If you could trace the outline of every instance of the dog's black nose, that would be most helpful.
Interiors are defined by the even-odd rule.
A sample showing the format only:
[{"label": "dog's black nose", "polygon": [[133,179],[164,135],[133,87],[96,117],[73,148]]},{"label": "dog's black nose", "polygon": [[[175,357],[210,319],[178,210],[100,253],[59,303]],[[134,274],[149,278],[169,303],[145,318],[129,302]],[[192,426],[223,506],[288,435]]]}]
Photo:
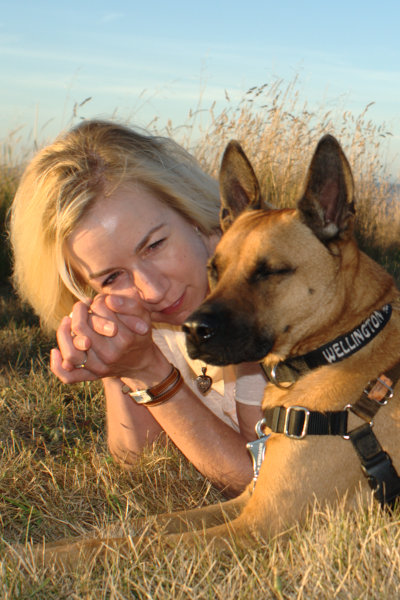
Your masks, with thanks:
[{"label": "dog's black nose", "polygon": [[198,318],[190,318],[183,324],[182,328],[186,335],[191,337],[194,343],[201,343],[208,340],[215,335],[216,329],[216,325],[213,321],[213,319],[208,316],[203,315]]}]

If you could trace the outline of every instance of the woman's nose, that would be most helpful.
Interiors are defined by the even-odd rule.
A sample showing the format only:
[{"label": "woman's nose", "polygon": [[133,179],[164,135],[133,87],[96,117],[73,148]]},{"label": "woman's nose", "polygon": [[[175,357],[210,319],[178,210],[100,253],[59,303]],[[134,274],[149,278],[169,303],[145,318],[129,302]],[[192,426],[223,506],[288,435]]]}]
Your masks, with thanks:
[{"label": "woman's nose", "polygon": [[134,286],[142,300],[154,304],[160,302],[168,289],[168,279],[160,274],[152,273],[152,274],[142,271],[134,270],[133,277]]}]

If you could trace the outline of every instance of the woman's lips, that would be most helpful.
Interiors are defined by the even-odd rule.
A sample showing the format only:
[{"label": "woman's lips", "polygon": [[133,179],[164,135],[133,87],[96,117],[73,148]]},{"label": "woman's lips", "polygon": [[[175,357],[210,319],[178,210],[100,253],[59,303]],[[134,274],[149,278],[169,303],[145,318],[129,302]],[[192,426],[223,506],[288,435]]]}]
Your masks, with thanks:
[{"label": "woman's lips", "polygon": [[160,314],[169,315],[179,311],[183,303],[185,295],[185,292],[181,297],[172,304],[169,306],[160,311]]}]

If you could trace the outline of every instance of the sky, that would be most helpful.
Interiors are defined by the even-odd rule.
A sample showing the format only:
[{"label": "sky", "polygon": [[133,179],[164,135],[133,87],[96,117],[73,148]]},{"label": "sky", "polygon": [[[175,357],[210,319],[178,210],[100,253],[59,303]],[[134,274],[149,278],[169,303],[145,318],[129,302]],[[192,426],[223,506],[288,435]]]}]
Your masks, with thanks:
[{"label": "sky", "polygon": [[249,0],[243,3],[236,0],[140,0],[88,1],[0,0],[0,145],[10,139],[42,142],[48,141],[73,122],[74,108],[78,118],[115,117],[145,128],[156,119],[157,127],[163,127],[170,119],[175,127],[187,122],[189,112],[200,107],[207,119],[209,107],[215,102],[216,110],[223,110],[229,96],[230,103],[241,100],[249,88],[280,80],[289,83],[295,79],[301,98],[310,106],[326,106],[327,110],[340,106],[358,116],[371,102],[368,114],[373,123],[392,134],[383,141],[390,172],[395,176],[400,174],[400,2],[396,0],[336,0],[332,2],[317,0]]}]

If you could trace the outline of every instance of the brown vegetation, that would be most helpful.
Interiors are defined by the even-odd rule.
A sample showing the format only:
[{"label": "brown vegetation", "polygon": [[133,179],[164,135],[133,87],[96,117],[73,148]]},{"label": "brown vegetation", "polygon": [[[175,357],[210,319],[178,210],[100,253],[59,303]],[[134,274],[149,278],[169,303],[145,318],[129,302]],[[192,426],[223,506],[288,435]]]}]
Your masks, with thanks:
[{"label": "brown vegetation", "polygon": [[[150,447],[133,473],[125,472],[110,459],[105,443],[103,399],[100,384],[84,384],[68,387],[55,380],[48,368],[48,352],[55,340],[41,332],[37,320],[26,307],[20,307],[6,282],[10,272],[9,254],[4,235],[5,215],[15,189],[21,166],[5,146],[0,166],[0,261],[2,292],[0,299],[0,581],[2,599],[31,598],[43,599],[206,598],[241,599],[260,598],[378,598],[397,597],[400,584],[399,513],[383,513],[372,502],[370,509],[347,513],[339,506],[331,512],[315,507],[305,528],[293,530],[287,543],[278,540],[246,553],[227,551],[222,555],[206,547],[192,553],[180,548],[161,553],[156,540],[147,539],[127,557],[115,556],[105,569],[84,564],[78,574],[61,578],[55,572],[46,572],[29,561],[17,570],[1,558],[7,545],[87,533],[116,521],[219,501],[223,496],[204,480],[172,445]],[[399,205],[390,202],[392,193],[381,157],[386,131],[368,120],[368,107],[358,118],[347,112],[311,111],[299,99],[295,81],[288,86],[281,83],[250,89],[238,106],[229,106],[218,115],[210,108],[211,125],[195,134],[197,114],[191,115],[183,128],[167,130],[196,154],[203,166],[216,175],[223,150],[229,138],[240,140],[257,170],[268,202],[287,206],[297,199],[312,149],[323,133],[333,133],[343,145],[356,177],[359,223],[358,234],[364,248],[387,267],[400,280],[399,223]]]}]

